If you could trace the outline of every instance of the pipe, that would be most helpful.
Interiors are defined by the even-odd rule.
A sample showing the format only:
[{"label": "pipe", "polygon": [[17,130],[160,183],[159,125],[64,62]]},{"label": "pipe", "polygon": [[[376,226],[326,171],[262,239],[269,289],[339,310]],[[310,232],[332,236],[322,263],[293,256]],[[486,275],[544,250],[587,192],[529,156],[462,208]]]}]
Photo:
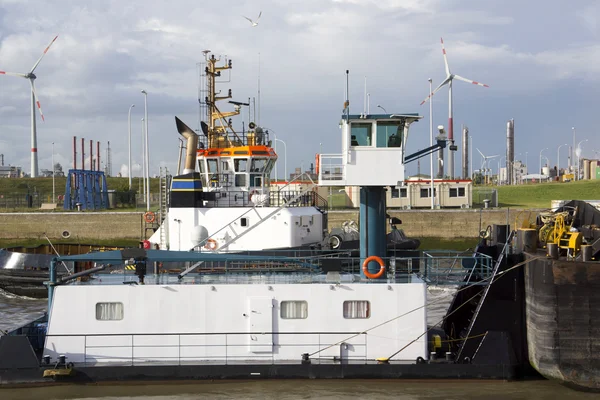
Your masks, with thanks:
[{"label": "pipe", "polygon": [[83,271],[64,277],[60,278],[56,283],[56,285],[65,283],[71,280],[97,272],[101,271],[112,265],[110,264],[106,264],[101,266],[92,268],[87,270]]},{"label": "pipe", "polygon": [[187,140],[186,155],[183,174],[191,173],[195,171],[196,155],[198,140],[198,136],[195,132],[179,119],[180,118],[175,117],[177,129],[180,134]]},{"label": "pipe", "polygon": [[85,143],[85,139],[83,138],[81,138],[81,160],[82,170],[86,169],[85,168],[85,164],[84,162],[85,156],[84,149]]},{"label": "pipe", "polygon": [[77,162],[76,158],[77,154],[76,149],[76,141],[77,137],[75,136],[73,136],[73,169],[76,170],[77,168]]},{"label": "pipe", "polygon": [[97,167],[97,171],[100,171],[100,155],[101,157],[100,148],[100,143],[101,142],[97,141]]},{"label": "pipe", "polygon": [[90,140],[89,145],[90,143],[90,170],[92,171],[94,170],[93,155],[93,140]]}]

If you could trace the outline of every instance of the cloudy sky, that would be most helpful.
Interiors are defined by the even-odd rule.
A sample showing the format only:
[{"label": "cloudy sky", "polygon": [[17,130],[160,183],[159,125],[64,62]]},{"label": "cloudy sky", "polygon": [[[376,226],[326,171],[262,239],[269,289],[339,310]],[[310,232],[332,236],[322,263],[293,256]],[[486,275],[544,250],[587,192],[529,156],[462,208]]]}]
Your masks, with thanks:
[{"label": "cloudy sky", "polygon": [[[372,113],[381,105],[390,113],[418,112],[426,118],[412,127],[408,151],[415,151],[429,144],[429,106],[419,104],[428,93],[428,77],[437,85],[445,76],[439,37],[444,37],[451,72],[490,85],[488,89],[457,81],[454,85],[455,137],[460,138],[460,124],[468,125],[475,146],[487,155],[505,154],[507,120],[515,118],[516,159],[528,160],[531,172],[538,169],[540,150],[556,166],[558,145],[573,143],[573,131],[582,145],[582,157],[600,157],[600,136],[598,132],[600,52],[599,35],[600,2],[592,0],[563,1],[557,0],[291,0],[223,1],[71,0],[0,0],[0,70],[27,73],[53,37],[60,35],[36,70],[36,87],[47,122],[38,121],[39,168],[50,168],[54,141],[55,160],[67,167],[72,165],[72,137],[102,142],[102,159],[106,154],[106,143],[110,141],[113,174],[127,171],[128,106],[136,104],[132,111],[133,165],[141,163],[141,119],[144,110],[142,88],[148,93],[151,174],[156,174],[160,165],[175,171],[179,144],[173,117],[177,116],[194,128],[198,127],[198,65],[205,49],[233,60],[232,82],[221,87],[233,89],[234,100],[244,101],[257,96],[259,74],[261,95],[260,122],[287,143],[288,170],[301,165],[307,168],[317,152],[340,153],[339,121],[344,98],[346,68],[350,71],[351,112],[362,112],[365,75]],[[0,74],[0,148],[5,164],[18,165],[30,172],[30,92],[27,80]],[[444,88],[433,98],[433,125],[447,125],[448,91]],[[259,25],[253,28],[243,15],[254,18],[262,11]],[[283,176],[285,158],[280,145],[279,176]],[[567,146],[561,148],[560,166],[567,165]],[[421,164],[421,173],[429,173],[429,161]],[[455,174],[459,175],[460,155],[457,151]],[[407,172],[416,174],[418,166],[413,162]],[[482,159],[474,154],[476,170]]]}]

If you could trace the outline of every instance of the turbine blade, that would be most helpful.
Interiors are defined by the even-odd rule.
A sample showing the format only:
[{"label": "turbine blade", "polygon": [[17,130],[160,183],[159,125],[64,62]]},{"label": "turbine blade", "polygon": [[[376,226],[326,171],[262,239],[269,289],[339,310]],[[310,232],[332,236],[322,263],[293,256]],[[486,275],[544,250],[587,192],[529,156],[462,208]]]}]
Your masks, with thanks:
[{"label": "turbine blade", "polygon": [[31,88],[33,95],[34,93],[35,102],[40,114],[43,121],[45,122],[45,119],[42,111],[40,102],[39,101],[35,90],[34,81],[33,79],[30,79]]},{"label": "turbine blade", "polygon": [[485,160],[485,157],[483,153],[477,148],[476,149]]},{"label": "turbine blade", "polygon": [[464,78],[460,76],[456,75],[454,75],[454,78],[458,79],[465,82],[477,85],[484,87],[490,87],[486,84],[484,84],[479,82]]},{"label": "turbine blade", "polygon": [[446,78],[436,89],[434,89],[432,93],[419,104],[422,105],[428,101],[431,97],[445,85],[450,82],[451,79],[450,78]]},{"label": "turbine blade", "polygon": [[443,40],[443,38],[439,38],[441,39],[441,43],[444,60],[445,65],[445,69],[447,76],[449,76],[451,75],[447,59],[447,56]]},{"label": "turbine blade", "polygon": [[58,35],[54,37],[54,38],[50,43],[45,49],[41,56],[34,65],[31,70],[30,73],[33,73],[36,68],[41,61],[44,56],[48,51],[51,46],[58,37]]},{"label": "turbine blade", "polygon": [[5,71],[0,71],[0,74],[15,76],[24,77],[24,78],[27,77],[26,74],[18,73],[9,72]]}]

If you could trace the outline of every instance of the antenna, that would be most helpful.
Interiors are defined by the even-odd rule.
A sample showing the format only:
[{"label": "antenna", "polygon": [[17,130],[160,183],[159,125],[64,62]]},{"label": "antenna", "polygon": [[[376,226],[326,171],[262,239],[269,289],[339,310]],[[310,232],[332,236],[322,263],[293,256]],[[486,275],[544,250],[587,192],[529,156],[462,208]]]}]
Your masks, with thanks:
[{"label": "antenna", "polygon": [[364,80],[364,102],[363,111],[363,115],[366,115],[367,111],[367,78],[365,75]]},{"label": "antenna", "polygon": [[346,100],[344,104],[345,109],[346,113],[346,120],[349,121],[349,70],[346,70]]},{"label": "antenna", "polygon": [[258,116],[257,125],[260,126],[260,51],[258,54]]}]

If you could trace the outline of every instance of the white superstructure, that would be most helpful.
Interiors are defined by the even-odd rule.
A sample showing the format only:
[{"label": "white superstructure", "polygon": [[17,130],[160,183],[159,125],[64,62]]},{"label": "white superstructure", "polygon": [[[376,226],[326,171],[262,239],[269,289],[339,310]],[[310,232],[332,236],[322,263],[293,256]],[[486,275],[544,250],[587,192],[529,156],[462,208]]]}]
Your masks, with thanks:
[{"label": "white superstructure", "polygon": [[369,284],[360,283],[264,284],[125,285],[77,285],[57,287],[52,304],[44,353],[55,359],[60,355],[66,355],[68,361],[78,364],[150,362],[168,364],[208,362],[223,363],[258,361],[280,362],[300,360],[302,354],[310,353],[313,360],[332,361],[373,361],[377,358],[387,357],[406,346],[394,359],[415,361],[418,357],[427,358],[426,328],[426,285],[414,276],[411,283]]}]

